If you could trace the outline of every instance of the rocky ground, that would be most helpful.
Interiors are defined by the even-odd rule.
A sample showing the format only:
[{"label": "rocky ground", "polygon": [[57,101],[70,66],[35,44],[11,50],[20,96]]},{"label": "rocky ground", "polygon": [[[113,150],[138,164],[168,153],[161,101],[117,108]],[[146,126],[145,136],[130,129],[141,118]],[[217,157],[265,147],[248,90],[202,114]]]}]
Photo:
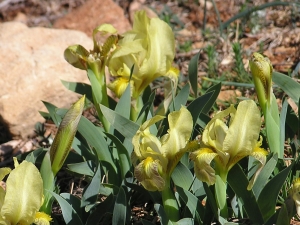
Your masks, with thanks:
[{"label": "rocky ground", "polygon": [[[91,37],[93,28],[102,23],[112,23],[122,33],[130,28],[134,10],[145,9],[150,13],[155,14],[169,23],[175,32],[177,53],[175,61],[182,73],[184,78],[187,74],[187,69],[190,58],[200,51],[199,76],[199,85],[205,89],[208,82],[203,79],[208,78],[215,80],[231,81],[245,83],[250,81],[248,74],[243,77],[238,76],[241,70],[237,70],[236,59],[232,47],[233,43],[241,43],[241,60],[244,64],[244,69],[248,72],[248,60],[251,53],[255,51],[260,51],[270,58],[275,70],[286,74],[290,74],[296,79],[300,79],[300,7],[296,5],[269,7],[264,10],[244,15],[227,24],[226,22],[244,10],[270,2],[266,0],[262,1],[258,0],[249,1],[239,0],[221,0],[209,1],[201,0],[197,1],[191,0],[162,1],[144,0],[94,0],[1,0],[0,5],[0,25],[9,21],[18,21],[30,27],[42,27],[54,29],[68,29],[80,31]],[[9,127],[12,122],[3,117],[2,108],[6,108],[0,105],[0,144],[14,139],[18,136],[22,136],[22,140],[13,140],[12,144],[4,146],[11,146],[10,150],[6,150],[11,153],[3,157],[3,144],[1,150],[2,158],[9,159],[12,151],[16,153],[32,149],[34,137],[29,134],[33,133],[34,127],[26,126],[25,136],[21,134],[11,134]],[[253,89],[247,89],[234,86],[224,86],[219,97],[219,108],[223,107],[236,96],[246,96],[253,93]],[[146,217],[149,211],[148,206],[141,205],[133,208],[133,214],[137,217]],[[35,117],[30,117],[33,123],[39,122]],[[227,26],[221,28],[220,21]],[[13,109],[17,112],[23,109]]]}]

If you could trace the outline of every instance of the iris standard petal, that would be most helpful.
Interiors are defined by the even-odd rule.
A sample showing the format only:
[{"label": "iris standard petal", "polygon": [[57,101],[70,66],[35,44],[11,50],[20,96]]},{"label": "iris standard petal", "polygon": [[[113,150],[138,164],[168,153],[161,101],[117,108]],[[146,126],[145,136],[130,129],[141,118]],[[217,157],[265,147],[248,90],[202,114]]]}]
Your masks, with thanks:
[{"label": "iris standard petal", "polygon": [[[124,69],[119,68],[127,67],[126,71],[134,65],[134,68],[132,78],[134,89],[132,96],[136,99],[152,81],[158,77],[162,76],[166,76],[171,67],[175,54],[175,39],[172,30],[168,24],[158,18],[148,18],[145,11],[140,11],[135,13],[133,25],[133,29],[123,34],[122,39],[118,41],[118,45],[108,62],[108,66],[110,71],[113,76],[124,76]],[[129,77],[129,73],[125,75]]]},{"label": "iris standard petal", "polygon": [[170,159],[177,153],[186,146],[187,142],[190,138],[192,132],[193,126],[193,120],[191,114],[185,107],[180,107],[182,108],[178,111],[174,111],[168,115],[169,127],[168,133],[162,137],[161,141],[162,143],[162,152],[166,157]]},{"label": "iris standard petal", "polygon": [[173,32],[169,25],[163,21],[158,18],[152,18],[150,21],[150,25],[148,31],[148,48],[147,55],[140,70],[141,74],[158,74],[162,75],[166,74],[170,67],[173,61],[175,54],[175,41]]},{"label": "iris standard petal", "polygon": [[6,183],[6,193],[4,203],[1,210],[1,216],[7,220],[11,222],[12,225],[22,224],[23,225],[31,224],[34,220],[36,212],[38,211],[42,203],[43,193],[43,182],[40,174],[38,169],[31,163],[26,161],[24,161],[12,171],[9,176]]},{"label": "iris standard petal", "polygon": [[[134,152],[136,156],[137,157],[141,159],[142,157],[142,155],[141,150],[144,148],[141,145],[145,136],[145,132],[146,134],[148,133],[149,135],[149,132],[148,130],[150,126],[163,119],[164,118],[166,118],[163,116],[154,116],[154,117],[144,122],[132,139],[132,143],[134,147]],[[155,138],[152,139],[155,141],[156,145],[160,145],[160,143],[156,136]],[[151,136],[148,136],[148,137],[149,138]]]},{"label": "iris standard petal", "polygon": [[226,124],[221,120],[219,119],[215,119],[214,123],[213,123],[204,131],[208,138],[208,142],[209,146],[214,147],[216,150],[221,151],[223,148],[223,142],[226,136],[228,128]]},{"label": "iris standard petal", "polygon": [[[211,146],[215,148],[219,151],[221,150],[223,150],[216,147],[220,145],[216,145],[215,140],[215,138],[213,138],[211,133],[209,132],[213,129],[215,121],[219,120],[223,121],[229,114],[233,114],[237,111],[236,110],[233,105],[230,105],[230,107],[224,110],[219,112],[215,115],[214,116],[206,126],[202,136],[202,142],[207,146]],[[224,127],[223,129],[225,129]]]},{"label": "iris standard petal", "polygon": [[232,159],[237,155],[241,156],[242,155],[247,156],[245,155],[250,155],[256,144],[258,139],[261,125],[261,117],[260,112],[256,104],[253,100],[246,100],[239,103],[234,119],[231,124],[227,132],[226,138],[223,143],[223,151],[229,153]]}]

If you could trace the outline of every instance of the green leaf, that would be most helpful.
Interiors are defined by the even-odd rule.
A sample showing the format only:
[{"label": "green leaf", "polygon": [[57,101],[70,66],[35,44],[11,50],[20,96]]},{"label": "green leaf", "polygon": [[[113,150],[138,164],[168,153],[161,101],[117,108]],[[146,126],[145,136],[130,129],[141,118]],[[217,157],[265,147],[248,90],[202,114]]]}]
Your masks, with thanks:
[{"label": "green leaf", "polygon": [[113,212],[112,225],[125,225],[126,221],[126,220],[127,202],[125,192],[121,186],[119,189],[119,192],[116,198],[116,201]]},{"label": "green leaf", "polygon": [[64,219],[64,222],[69,225],[83,225],[83,223],[81,219],[75,210],[64,198],[57,194],[53,192],[49,191],[55,199],[56,199],[60,206],[62,211],[62,215]]},{"label": "green leaf", "polygon": [[[290,225],[290,222],[291,218],[289,218],[289,216],[286,204],[284,203],[281,207],[277,218],[276,225]],[[293,202],[292,202],[293,204],[295,203]]]},{"label": "green leaf", "polygon": [[176,225],[194,225],[194,220],[191,218],[184,218],[176,222]]},{"label": "green leaf", "polygon": [[273,93],[271,95],[271,101],[270,108],[268,105],[266,108],[265,116],[267,136],[268,142],[271,152],[276,153],[277,153],[279,158],[281,159],[283,158],[284,150],[281,146],[280,129],[280,122],[279,118],[278,105],[276,101],[276,99]]},{"label": "green leaf", "polygon": [[[106,106],[108,106],[108,100],[106,86],[105,84],[101,84],[97,78],[95,73],[89,67],[88,72],[88,76],[90,80],[92,89],[93,102],[98,114],[98,116],[104,127],[105,131],[109,131],[109,126],[110,126],[106,119],[103,115],[100,109],[99,105],[102,104]],[[106,78],[101,77],[98,79],[102,79],[104,80]],[[102,74],[97,74],[100,76],[102,76]],[[98,65],[94,65],[97,67],[98,69]]]},{"label": "green leaf", "polygon": [[252,223],[257,224],[264,224],[263,215],[260,210],[259,206],[253,193],[252,190],[248,191],[247,188],[249,182],[246,176],[239,165],[237,164],[229,171],[227,179],[228,183],[231,187],[237,196],[242,200],[243,204],[243,205],[248,216]]},{"label": "green leaf", "polygon": [[70,171],[80,174],[89,176],[93,176],[94,174],[93,168],[95,167],[94,162],[90,160],[88,161],[83,162],[79,163],[69,164],[67,166]]},{"label": "green leaf", "polygon": [[281,152],[284,152],[285,136],[285,131],[286,117],[287,113],[288,103],[286,99],[284,99],[284,102],[283,102],[281,111],[280,116],[280,144],[281,142],[280,146]]},{"label": "green leaf", "polygon": [[95,207],[96,209],[91,213],[86,222],[85,225],[88,225],[101,224],[99,223],[105,215],[113,212],[113,208],[116,200],[112,193],[102,202],[100,203]]},{"label": "green leaf", "polygon": [[139,128],[139,125],[138,125],[130,120],[117,113],[103,105],[100,105],[100,107],[103,113],[106,118],[111,124],[113,126],[125,137],[129,139],[133,139],[131,138],[135,135]]},{"label": "green leaf", "polygon": [[52,211],[52,204],[54,200],[51,194],[48,192],[46,191],[54,191],[55,187],[55,183],[54,176],[51,169],[51,163],[50,158],[49,151],[47,151],[42,162],[40,170],[41,176],[43,180],[44,198],[43,204],[40,209],[42,211],[50,215]]},{"label": "green leaf", "polygon": [[202,220],[204,213],[205,209],[202,204],[197,197],[190,192],[178,186],[177,185],[176,189],[178,192],[181,199],[185,204],[185,205],[189,210],[194,219],[196,220],[198,224],[202,224]]},{"label": "green leaf", "polygon": [[180,110],[180,109],[182,105],[186,105],[190,91],[190,87],[189,83],[187,83],[176,96],[174,100],[175,110],[176,111]]},{"label": "green leaf", "polygon": [[78,130],[81,134],[87,141],[96,151],[98,156],[98,159],[101,161],[107,162],[114,171],[118,171],[117,170],[114,163],[106,141],[104,138],[104,134],[93,124],[86,118],[85,117],[81,117],[81,118],[78,125]]},{"label": "green leaf", "polygon": [[291,165],[283,170],[274,177],[269,181],[261,192],[260,194],[257,202],[262,213],[265,222],[266,221],[275,213],[275,211],[276,203],[278,195],[293,165],[292,163]]},{"label": "green leaf", "polygon": [[126,186],[130,188],[138,193],[139,193],[140,198],[139,196],[138,200],[145,201],[145,202],[150,200],[154,202],[160,202],[162,197],[161,196],[160,192],[156,191],[157,192],[152,192],[148,191],[142,186],[128,182],[127,183],[126,178],[124,181]]},{"label": "green leaf", "polygon": [[156,224],[149,222],[151,221],[143,220],[142,218],[142,224],[145,225],[154,225]]},{"label": "green leaf", "polygon": [[131,87],[132,86],[128,85],[125,91],[122,95],[116,106],[115,111],[116,113],[123,114],[121,115],[128,119],[130,118],[131,100]]},{"label": "green leaf", "polygon": [[200,54],[200,50],[196,55],[191,58],[188,68],[188,72],[189,78],[192,88],[194,95],[197,99],[198,95],[198,63]]},{"label": "green leaf", "polygon": [[86,97],[89,101],[93,102],[92,91],[91,85],[83,83],[77,82],[72,82],[61,80],[62,84],[69,90],[79,94],[82,95],[86,95]]},{"label": "green leaf", "polygon": [[221,82],[207,89],[206,93],[214,92],[213,93],[211,97],[210,97],[209,101],[207,101],[204,107],[201,112],[201,113],[208,114],[210,110],[213,106],[218,97],[221,90],[222,84]]},{"label": "green leaf", "polygon": [[[141,125],[145,120],[145,118],[149,117],[149,116],[154,114],[153,109],[153,103],[155,99],[156,94],[155,92],[151,92],[151,93],[146,101],[145,101],[143,106],[139,113],[138,118],[136,122],[136,124]],[[138,101],[142,101],[140,98]]]},{"label": "green leaf", "polygon": [[273,72],[273,74],[272,78],[273,82],[279,86],[285,93],[289,95],[297,105],[300,97],[300,84],[288,76],[284,74],[277,72]]},{"label": "green leaf", "polygon": [[[205,181],[204,183],[203,181],[203,186],[205,190],[207,197],[206,210],[210,212],[210,213],[205,212],[206,216],[208,217],[212,217],[211,212],[212,211],[215,218],[218,218],[218,207],[216,203],[216,200],[211,190]],[[209,204],[211,211],[209,210],[207,206],[209,205],[207,204]],[[205,222],[209,222],[208,221],[204,221],[204,223],[205,225]]]},{"label": "green leaf", "polygon": [[101,182],[101,177],[100,164],[99,164],[95,173],[90,183],[85,189],[82,196],[81,202],[81,206],[85,206],[91,204],[95,204],[96,201],[99,193]]},{"label": "green leaf", "polygon": [[[31,162],[34,164],[36,163],[39,157],[44,157],[44,154],[49,151],[47,151],[42,148],[38,148],[33,151],[31,151],[27,156],[26,153],[21,154],[17,156],[18,160],[26,160],[26,161]],[[25,159],[24,158],[25,154],[26,155]],[[21,157],[22,156],[24,157]]]},{"label": "green leaf", "polygon": [[210,92],[205,94],[200,97],[199,97],[190,103],[187,107],[187,108],[190,112],[193,118],[193,124],[195,125],[198,118],[200,114],[204,108],[206,104],[210,99],[213,95],[213,92]]},{"label": "green leaf", "polygon": [[85,212],[84,208],[81,207],[81,202],[79,198],[69,193],[61,193],[60,196],[66,200],[73,208],[81,219],[85,218],[83,217],[83,213]]},{"label": "green leaf", "polygon": [[76,133],[76,135],[73,141],[72,146],[72,147],[75,151],[77,153],[82,156],[85,160],[97,160],[97,158],[91,149],[89,145],[84,138],[80,133]]},{"label": "green leaf", "polygon": [[129,149],[126,149],[125,147],[118,138],[113,135],[109,133],[106,133],[107,137],[111,139],[115,145],[117,152],[118,156],[118,160],[121,171],[121,175],[122,179],[124,179],[127,172],[130,171],[131,165],[131,161],[130,156]]},{"label": "green leaf", "polygon": [[265,185],[268,181],[268,180],[275,168],[278,160],[278,156],[277,154],[273,154],[273,155],[268,161],[259,174],[253,186],[252,190],[257,199],[262,190],[265,186]]},{"label": "green leaf", "polygon": [[58,171],[59,171],[67,157],[74,138],[76,133],[79,121],[84,108],[85,96],[81,98],[68,110],[59,126],[57,133],[54,139],[50,149],[50,157],[52,165],[52,170],[55,176]]},{"label": "green leaf", "polygon": [[225,183],[219,175],[214,175],[216,176],[215,189],[215,194],[216,198],[220,211],[220,216],[227,220],[228,217],[228,212],[226,199],[227,197],[226,193],[227,187],[226,183]]},{"label": "green leaf", "polygon": [[162,205],[156,203],[155,205],[154,203],[154,209],[155,209],[157,213],[160,218],[161,224],[166,225],[173,225],[173,223],[171,222],[166,214]]},{"label": "green leaf", "polygon": [[103,99],[102,88],[103,88],[100,84],[93,70],[89,69],[88,70],[88,76],[91,83],[92,92],[93,96],[93,100],[94,104],[96,107],[100,104],[102,103]]},{"label": "green leaf", "polygon": [[175,184],[176,185],[186,190],[188,190],[191,188],[193,181],[193,176],[189,169],[183,164],[180,161],[175,168],[171,176],[173,181]]},{"label": "green leaf", "polygon": [[60,116],[58,116],[56,112],[57,108],[56,106],[48,102],[43,101],[43,103],[47,109],[52,120],[54,122],[56,126],[60,126],[59,125],[61,121],[62,120]]}]

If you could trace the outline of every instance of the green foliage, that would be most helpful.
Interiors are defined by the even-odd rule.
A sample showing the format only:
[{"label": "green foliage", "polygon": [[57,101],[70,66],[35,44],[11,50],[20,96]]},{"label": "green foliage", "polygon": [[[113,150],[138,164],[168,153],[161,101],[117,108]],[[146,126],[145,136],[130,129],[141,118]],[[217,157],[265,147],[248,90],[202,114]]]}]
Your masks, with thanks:
[{"label": "green foliage", "polygon": [[[77,127],[65,131],[63,139],[60,135],[51,149],[66,141],[68,145],[56,149],[60,163],[52,173],[53,161],[50,157],[49,150],[45,147],[20,157],[41,166],[40,171],[44,184],[44,202],[40,210],[50,214],[54,203],[58,203],[62,212],[63,222],[54,215],[54,224],[127,224],[132,224],[131,209],[138,201],[144,203],[153,203],[154,214],[158,216],[162,225],[172,225],[209,224],[213,223],[226,224],[236,224],[247,217],[250,224],[286,224],[295,214],[295,207],[290,191],[294,179],[299,177],[300,159],[299,155],[300,147],[299,133],[300,129],[299,115],[284,100],[280,116],[280,147],[282,152],[286,143],[290,145],[291,153],[290,158],[278,159],[278,154],[269,154],[263,167],[246,154],[237,155],[236,164],[229,170],[226,178],[215,173],[217,156],[203,160],[201,165],[207,163],[210,167],[206,176],[216,175],[216,182],[209,186],[207,183],[198,179],[197,168],[190,154],[197,151],[210,151],[202,139],[204,130],[211,119],[210,114],[222,87],[218,74],[217,52],[214,46],[210,45],[205,48],[208,58],[207,73],[217,84],[208,80],[202,83],[201,90],[198,81],[198,67],[200,52],[191,59],[188,70],[189,80],[183,87],[174,87],[174,95],[171,102],[166,105],[165,115],[159,115],[154,104],[155,92],[148,87],[137,99],[132,97],[132,88],[128,84],[120,98],[116,100],[107,96],[106,84],[99,80],[99,74],[95,73],[97,68],[86,67],[86,71],[92,85],[74,82],[61,81],[67,89],[87,98],[87,105],[96,109],[98,122],[94,123],[81,115],[83,109],[76,111]],[[155,177],[163,176],[166,188],[162,190],[149,191],[139,179],[143,174],[136,168],[144,166],[147,162],[141,163],[134,148],[137,144],[132,141],[137,134],[148,135],[148,139],[138,138],[137,143],[142,146],[140,152],[147,160],[156,162],[161,160],[161,147],[173,134],[173,127],[177,120],[170,116],[177,113],[184,106],[191,116],[192,131],[185,147],[186,152],[181,154],[181,149],[174,149],[177,164],[171,174],[161,174],[159,162],[154,169],[147,164],[146,168],[147,182],[152,179],[151,174],[155,169]],[[274,72],[273,81],[299,106],[300,92],[300,85],[290,77]],[[70,174],[86,182],[80,197],[59,190],[59,172]],[[40,113],[46,118],[51,118],[56,125],[69,127],[73,123],[66,109],[60,109],[50,103],[44,102],[48,112]],[[249,82],[249,74],[245,71],[242,59],[243,50],[238,42],[232,45],[235,56],[234,72],[238,74],[237,82]],[[166,8],[162,17],[170,24],[177,19]],[[227,130],[217,130],[211,129],[209,134],[213,137],[219,134],[226,135]],[[259,173],[251,190],[248,190],[249,182],[258,169]],[[40,125],[36,127],[36,132],[46,139],[43,127]],[[81,57],[76,54],[74,65],[84,70],[83,64],[76,61]],[[229,114],[228,126],[232,122],[234,113]],[[141,224],[149,225],[154,223],[142,219]],[[270,148],[271,144],[265,141],[263,147]],[[179,133],[174,140],[179,143],[181,138]],[[147,122],[154,118],[148,130]],[[258,149],[252,156],[260,150],[262,146],[253,146]],[[130,79],[133,75],[134,69],[132,66]],[[216,140],[208,140],[214,144]],[[267,122],[264,126],[271,126]],[[166,158],[168,163],[172,159]]]},{"label": "green foliage", "polygon": [[[69,224],[88,224],[109,221],[113,224],[130,224],[130,206],[135,200],[134,194],[144,195],[145,201],[151,200],[155,203],[154,207],[163,224],[175,224],[169,220],[168,213],[164,211],[164,206],[159,192],[151,193],[139,186],[133,175],[133,169],[130,156],[133,149],[131,140],[138,130],[140,125],[130,120],[130,91],[128,87],[114,109],[112,109],[100,104],[99,109],[111,126],[109,132],[104,132],[103,128],[94,124],[82,117],[78,125],[78,132],[72,145],[77,154],[82,156],[79,161],[68,157],[68,164],[63,167],[68,171],[74,173],[78,176],[85,176],[88,183],[84,190],[80,199],[68,193],[59,193],[50,180],[45,176],[46,194],[48,201],[48,205],[52,205],[54,198],[61,206],[64,220]],[[227,197],[232,198],[230,204],[225,198],[220,203],[218,188],[214,189],[197,180],[192,169],[193,167],[190,161],[183,158],[172,174],[172,179],[176,189],[176,201],[178,201],[181,219],[176,224],[206,224],[217,220],[222,224],[228,224],[228,219],[232,218],[241,219],[247,215],[252,224],[262,224],[291,219],[290,211],[291,203],[286,202],[281,210],[276,210],[278,196],[291,172],[296,164],[292,164],[288,167],[279,167],[277,155],[269,156],[267,162],[257,178],[252,190],[247,190],[249,180],[248,169],[252,167],[252,161],[235,165],[228,174],[228,180]],[[193,92],[197,93],[193,102],[187,103],[190,87],[187,83],[177,94],[170,105],[170,112],[179,110],[181,105],[187,104],[187,108],[192,115],[195,129],[192,138],[198,136],[209,120],[207,115],[213,106],[221,88],[221,84],[214,85],[198,98],[198,85],[192,85]],[[45,103],[49,111],[50,117],[59,124],[64,113],[49,103]],[[148,107],[142,109],[144,119],[153,117],[153,103],[150,91],[145,99],[150,101],[143,104]],[[190,79],[192,84],[197,80],[198,54],[192,60],[189,66]],[[69,89],[81,93],[85,90],[89,92],[94,89],[85,89],[86,85],[64,82]],[[164,121],[156,125],[157,130],[161,130],[163,135],[167,130],[167,123]],[[46,174],[47,157],[46,153],[42,165],[41,173]],[[228,214],[218,210],[221,203]],[[285,85],[275,79],[277,84],[285,89]],[[290,117],[285,103],[286,117]],[[99,201],[99,195],[105,196],[104,200]],[[142,224],[152,224],[144,220]],[[54,176],[50,179],[55,182]],[[201,203],[205,201],[205,206]]]},{"label": "green foliage", "polygon": [[218,77],[217,66],[218,66],[217,59],[217,53],[215,47],[212,45],[208,45],[205,49],[206,54],[207,52],[208,60],[208,67],[207,72],[209,77],[213,78],[217,78]]},{"label": "green foliage", "polygon": [[[184,28],[184,24],[174,12],[172,12],[172,11],[168,5],[164,4],[164,6],[161,12],[159,13],[158,14],[159,18],[166,22],[173,30],[180,30]],[[154,11],[156,10],[154,9],[153,9]]]},{"label": "green foliage", "polygon": [[237,73],[236,80],[237,82],[244,83],[248,83],[252,80],[251,79],[249,75],[246,71],[244,67],[243,59],[242,54],[243,54],[241,46],[241,44],[237,42],[236,42],[232,44],[232,47],[234,54],[235,65],[233,70]]}]

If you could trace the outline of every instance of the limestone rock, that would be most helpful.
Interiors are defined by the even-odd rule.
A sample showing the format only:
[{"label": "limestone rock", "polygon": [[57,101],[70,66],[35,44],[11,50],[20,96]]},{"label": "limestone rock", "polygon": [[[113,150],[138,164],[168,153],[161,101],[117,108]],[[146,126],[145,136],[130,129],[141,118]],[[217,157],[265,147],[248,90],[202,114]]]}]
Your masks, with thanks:
[{"label": "limestone rock", "polygon": [[104,23],[108,23],[113,25],[117,29],[120,34],[132,28],[129,21],[124,15],[123,10],[115,3],[111,0],[101,0],[96,1],[90,0],[78,8],[71,12],[65,16],[55,21],[54,28],[63,28],[79,30],[85,32],[88,36],[92,36],[93,29],[100,25]]},{"label": "limestone rock", "polygon": [[62,85],[61,80],[73,81],[89,83],[86,72],[73,67],[66,62],[63,55],[65,48],[72,44],[80,44],[84,46],[88,49],[92,49],[92,40],[83,33],[78,31],[49,29],[39,27],[33,28],[29,28],[24,24],[16,22],[9,22],[0,24],[0,91],[0,114],[9,124],[12,133],[25,137],[33,132],[35,123],[38,122],[44,122],[38,111],[47,111],[41,101],[51,102],[59,107],[70,107],[71,103],[75,102],[78,98],[76,94],[68,90]]}]

